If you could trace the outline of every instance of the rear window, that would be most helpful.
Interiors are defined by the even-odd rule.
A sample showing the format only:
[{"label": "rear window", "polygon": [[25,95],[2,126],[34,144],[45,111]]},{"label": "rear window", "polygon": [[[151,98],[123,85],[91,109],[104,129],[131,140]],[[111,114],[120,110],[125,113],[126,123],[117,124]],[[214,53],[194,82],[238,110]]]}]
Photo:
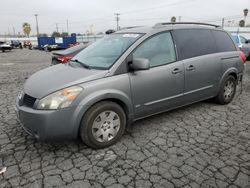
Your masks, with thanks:
[{"label": "rear window", "polygon": [[178,55],[180,60],[194,57],[199,56],[215,53],[216,51],[216,44],[214,39],[210,30],[204,29],[184,29],[182,30],[175,30],[174,32],[175,40],[177,45]]},{"label": "rear window", "polygon": [[221,31],[217,31],[213,30],[212,32],[216,41],[217,48],[218,52],[225,52],[236,51],[236,48],[233,41],[229,35],[225,32]]}]

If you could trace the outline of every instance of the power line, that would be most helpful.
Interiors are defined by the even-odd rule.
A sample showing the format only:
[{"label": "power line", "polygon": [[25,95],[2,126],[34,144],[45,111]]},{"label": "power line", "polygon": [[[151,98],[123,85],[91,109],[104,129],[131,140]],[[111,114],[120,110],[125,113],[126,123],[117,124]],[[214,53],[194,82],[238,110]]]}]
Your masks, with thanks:
[{"label": "power line", "polygon": [[69,36],[69,21],[67,19],[67,32]]},{"label": "power line", "polygon": [[56,27],[57,34],[59,32],[58,29],[58,23],[55,23]]},{"label": "power line", "polygon": [[[125,14],[135,13],[147,11],[151,11],[157,9],[173,6],[175,6],[181,4],[189,3],[193,1],[197,1],[196,0],[192,0],[186,1],[188,0],[184,0],[174,3],[166,3],[156,7],[153,7],[141,9],[137,9],[129,11],[127,11],[120,13],[115,13],[116,17],[116,21],[117,21],[117,17],[119,18],[118,22],[120,19],[120,17],[119,17],[122,13],[122,15]],[[103,16],[99,18],[87,19],[89,20],[75,21],[69,23],[71,24],[84,23],[88,22],[92,22],[97,20],[99,22],[104,22],[102,21],[108,19],[106,18],[110,18],[113,17],[109,14],[110,15]],[[65,23],[61,23],[59,24],[63,24]],[[118,16],[116,15],[119,14]]]},{"label": "power line", "polygon": [[167,3],[163,4],[160,6],[153,7],[141,9],[132,10],[130,11],[120,13],[122,14],[135,13],[147,11],[158,9],[167,7],[174,6],[182,4],[189,3],[193,1],[197,1],[196,0],[192,0],[186,1],[188,0],[182,0],[184,1],[180,1],[175,3]]}]

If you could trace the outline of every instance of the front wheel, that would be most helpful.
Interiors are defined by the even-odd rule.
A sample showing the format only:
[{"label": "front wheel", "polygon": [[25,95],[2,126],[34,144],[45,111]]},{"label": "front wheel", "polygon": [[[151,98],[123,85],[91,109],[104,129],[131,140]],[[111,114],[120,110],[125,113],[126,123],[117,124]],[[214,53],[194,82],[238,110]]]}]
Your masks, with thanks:
[{"label": "front wheel", "polygon": [[220,88],[220,90],[216,98],[215,98],[218,103],[221,104],[226,104],[230,103],[233,99],[235,95],[236,91],[237,82],[235,78],[233,76],[229,75],[223,82]]},{"label": "front wheel", "polygon": [[107,101],[102,102],[98,103],[93,106],[87,111],[82,120],[80,130],[80,136],[84,143],[93,148],[102,148],[107,147],[119,141],[123,134],[125,130],[126,124],[126,116],[124,111],[121,106],[113,102]]}]

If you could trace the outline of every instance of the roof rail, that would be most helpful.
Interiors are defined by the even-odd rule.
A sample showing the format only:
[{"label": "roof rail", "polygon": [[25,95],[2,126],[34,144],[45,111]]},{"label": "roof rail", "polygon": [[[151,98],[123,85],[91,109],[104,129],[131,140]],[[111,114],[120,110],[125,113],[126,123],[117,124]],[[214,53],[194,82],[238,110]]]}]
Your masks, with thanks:
[{"label": "roof rail", "polygon": [[120,30],[131,29],[136,28],[143,27],[145,26],[128,26],[130,27],[125,27],[120,29]]},{"label": "roof rail", "polygon": [[202,25],[215,27],[217,28],[222,26],[211,24],[206,23],[194,22],[166,22],[164,23],[158,23],[154,25],[154,27],[158,27],[168,25],[179,25],[183,24],[186,25],[184,24],[193,25]]}]

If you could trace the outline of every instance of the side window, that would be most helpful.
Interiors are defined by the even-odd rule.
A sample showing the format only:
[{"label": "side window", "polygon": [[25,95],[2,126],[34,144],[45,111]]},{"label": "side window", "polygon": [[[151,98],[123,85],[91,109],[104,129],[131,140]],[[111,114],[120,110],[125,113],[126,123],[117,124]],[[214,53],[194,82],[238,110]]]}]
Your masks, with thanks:
[{"label": "side window", "polygon": [[236,48],[232,39],[231,38],[226,32],[222,31],[217,31],[213,30],[212,32],[215,38],[218,51],[219,52],[225,52],[236,51]]},{"label": "side window", "polygon": [[138,47],[133,53],[133,58],[143,58],[148,59],[150,63],[150,67],[153,67],[166,64],[172,62],[176,60],[176,57],[175,50],[171,34],[169,32],[165,33],[162,33],[155,36],[147,40]]},{"label": "side window", "polygon": [[215,41],[210,30],[206,29],[182,29],[178,30],[175,30],[174,33],[175,38],[178,52],[178,55],[180,59],[181,60],[198,56],[200,56],[215,53],[216,51],[216,46]]},{"label": "side window", "polygon": [[244,44],[246,43],[247,39],[241,36],[239,36],[240,38],[241,43]]}]

